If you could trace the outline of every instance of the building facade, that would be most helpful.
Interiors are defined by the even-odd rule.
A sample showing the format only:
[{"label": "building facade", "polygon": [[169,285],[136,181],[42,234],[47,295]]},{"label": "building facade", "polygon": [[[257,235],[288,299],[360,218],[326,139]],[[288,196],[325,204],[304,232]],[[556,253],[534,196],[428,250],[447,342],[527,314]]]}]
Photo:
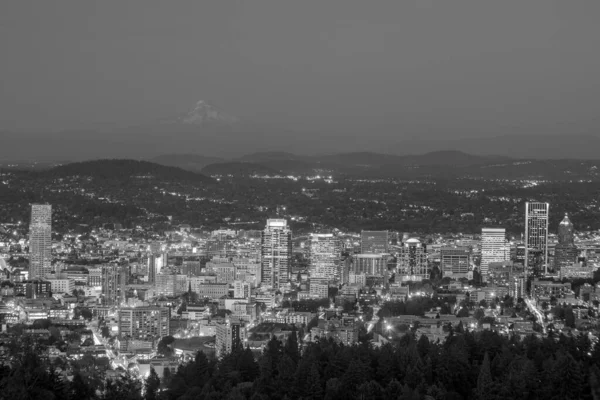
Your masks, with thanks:
[{"label": "building facade", "polygon": [[419,239],[413,238],[404,241],[398,255],[397,270],[397,274],[402,281],[421,281],[425,279],[429,279],[429,274],[426,247]]},{"label": "building facade", "polygon": [[285,219],[269,219],[262,233],[261,244],[261,271],[262,275],[261,284],[277,289],[288,281],[291,267],[292,251],[292,234]]},{"label": "building facade", "polygon": [[383,277],[388,275],[388,260],[391,256],[388,254],[357,254],[353,256],[351,273],[358,274],[364,274],[368,276],[374,276]]},{"label": "building facade", "polygon": [[533,202],[526,202],[525,209],[525,269],[528,274],[539,275],[543,273],[547,273],[548,261],[548,231],[549,203]]},{"label": "building facade", "polygon": [[509,259],[510,249],[506,240],[506,233],[505,228],[482,228],[481,243],[481,257],[480,270],[483,281],[487,282],[489,275],[489,264],[503,262]]},{"label": "building facade", "polygon": [[216,325],[216,333],[215,348],[217,357],[221,357],[230,353],[234,347],[238,345],[242,346],[247,338],[246,329],[244,323],[237,323],[228,322]]},{"label": "building facade", "polygon": [[558,243],[555,247],[554,254],[554,272],[560,272],[563,268],[572,266],[576,263],[579,253],[578,249],[574,243],[574,226],[566,213],[564,218],[560,223],[558,229]]},{"label": "building facade", "polygon": [[331,234],[311,234],[309,245],[309,263],[311,276],[317,276],[324,277],[331,281],[341,279],[341,243],[335,235]]},{"label": "building facade", "polygon": [[361,254],[374,254],[389,253],[389,231],[361,231]]},{"label": "building facade", "polygon": [[468,274],[470,267],[471,253],[468,247],[442,247],[440,250],[440,268],[443,276],[464,277]]},{"label": "building facade", "polygon": [[128,279],[128,273],[127,268],[116,265],[105,265],[101,267],[102,269],[102,305],[107,306],[112,306],[121,304],[125,299],[126,287]]},{"label": "building facade", "polygon": [[121,308],[118,312],[118,321],[119,335],[122,337],[128,337],[136,339],[158,338],[169,335],[170,308],[161,307],[134,307],[130,308]]},{"label": "building facade", "polygon": [[31,207],[31,217],[29,231],[29,246],[30,260],[29,279],[35,279],[44,278],[51,273],[51,245],[52,209],[51,205],[43,204],[33,204]]}]

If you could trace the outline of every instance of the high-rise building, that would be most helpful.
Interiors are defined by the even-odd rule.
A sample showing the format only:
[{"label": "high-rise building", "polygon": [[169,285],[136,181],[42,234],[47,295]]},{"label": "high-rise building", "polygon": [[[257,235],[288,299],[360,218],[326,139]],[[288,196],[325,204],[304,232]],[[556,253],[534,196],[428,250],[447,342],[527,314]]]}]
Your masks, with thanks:
[{"label": "high-rise building", "polygon": [[564,218],[559,225],[558,230],[558,243],[555,247],[554,260],[554,264],[555,272],[559,272],[562,268],[572,266],[577,260],[579,253],[578,249],[574,243],[574,226],[566,213]]},{"label": "high-rise building", "polygon": [[442,247],[440,250],[440,267],[443,276],[464,277],[468,274],[471,260],[471,253],[468,247]]},{"label": "high-rise building", "polygon": [[102,284],[102,304],[106,306],[112,306],[121,304],[125,299],[126,287],[128,279],[128,273],[127,268],[116,265],[105,265],[101,267],[102,269],[102,276],[101,280]]},{"label": "high-rise building", "polygon": [[33,204],[31,207],[31,216],[29,241],[30,263],[29,278],[32,279],[42,278],[51,273],[51,232],[52,210],[51,205],[43,204]]},{"label": "high-rise building", "polygon": [[155,290],[157,295],[172,296],[178,296],[184,293],[189,289],[189,285],[188,280],[186,275],[178,274],[180,275],[172,274],[156,274]]},{"label": "high-rise building", "polygon": [[170,335],[169,333],[170,309],[161,307],[135,307],[131,308],[121,308],[118,312],[118,321],[119,335],[123,337],[128,337],[141,340],[155,339]]},{"label": "high-rise building", "polygon": [[286,219],[268,219],[266,226],[262,233],[261,244],[261,269],[262,277],[261,281],[263,285],[270,286],[275,289],[279,289],[289,278],[291,266],[292,250],[291,231],[287,225]]},{"label": "high-rise building", "polygon": [[160,272],[157,260],[157,256],[153,254],[152,254],[148,256],[147,264],[148,272],[148,283],[153,285],[156,281],[156,275]]},{"label": "high-rise building", "polygon": [[309,263],[311,276],[327,278],[329,281],[341,279],[341,243],[335,235],[331,234],[311,234],[309,245]]},{"label": "high-rise building", "polygon": [[542,267],[547,274],[548,254],[548,231],[549,203],[533,202],[526,202],[525,209],[525,269],[527,274],[541,274]]},{"label": "high-rise building", "polygon": [[229,322],[216,325],[216,333],[215,348],[217,357],[221,357],[230,353],[235,346],[243,346],[247,336],[246,333],[246,326],[242,323],[235,323],[227,321]]},{"label": "high-rise building", "polygon": [[510,249],[507,243],[505,228],[482,228],[481,243],[481,259],[480,270],[483,281],[487,281],[488,275],[489,264],[494,263],[503,262],[509,259]]},{"label": "high-rise building", "polygon": [[397,273],[402,281],[421,281],[425,279],[429,279],[429,274],[426,250],[426,246],[418,239],[412,238],[407,240],[403,243],[398,256]]},{"label": "high-rise building", "polygon": [[368,276],[385,277],[388,272],[388,259],[391,258],[389,254],[357,254],[353,256],[351,271],[355,274],[364,274]]},{"label": "high-rise building", "polygon": [[374,254],[389,253],[389,231],[361,231],[361,253],[366,254]]}]

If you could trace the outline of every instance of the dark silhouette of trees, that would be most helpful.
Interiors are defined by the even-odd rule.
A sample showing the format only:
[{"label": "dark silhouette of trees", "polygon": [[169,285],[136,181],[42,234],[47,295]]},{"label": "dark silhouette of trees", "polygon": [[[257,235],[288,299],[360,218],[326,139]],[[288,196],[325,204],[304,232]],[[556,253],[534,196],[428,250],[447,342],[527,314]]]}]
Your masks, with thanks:
[{"label": "dark silhouette of trees", "polygon": [[294,331],[284,344],[274,338],[268,341],[262,353],[257,355],[239,343],[219,360],[211,360],[203,353],[198,353],[194,360],[180,366],[175,374],[163,376],[162,382],[153,370],[143,383],[126,373],[105,383],[92,381],[84,373],[76,372],[72,381],[68,381],[54,371],[53,364],[39,358],[40,349],[30,343],[9,345],[10,353],[16,359],[13,365],[0,367],[0,391],[2,398],[17,399],[40,398],[49,399],[129,399],[133,400],[238,399],[430,399],[591,399],[600,392],[600,348],[593,346],[586,335],[543,338],[529,336],[520,341],[517,337],[506,338],[493,331],[472,332],[464,327],[455,327],[445,341],[432,342],[425,335],[417,339],[411,331],[395,342],[375,348],[367,342],[350,346],[339,344],[331,339],[308,343],[301,350]]}]

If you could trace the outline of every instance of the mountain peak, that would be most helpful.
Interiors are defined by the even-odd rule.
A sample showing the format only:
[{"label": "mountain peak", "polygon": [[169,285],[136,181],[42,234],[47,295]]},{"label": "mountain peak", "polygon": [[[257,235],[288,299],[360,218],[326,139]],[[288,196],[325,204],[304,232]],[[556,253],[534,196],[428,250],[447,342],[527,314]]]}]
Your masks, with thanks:
[{"label": "mountain peak", "polygon": [[201,125],[209,123],[226,124],[234,124],[238,122],[237,118],[226,113],[208,102],[203,100],[197,101],[192,109],[186,113],[180,116],[171,122],[192,125]]},{"label": "mountain peak", "polygon": [[232,115],[228,114],[217,107],[204,100],[198,100],[189,111],[174,118],[170,118],[162,120],[161,123],[166,124],[200,125],[212,124],[223,125],[232,125],[238,122],[238,119]]}]

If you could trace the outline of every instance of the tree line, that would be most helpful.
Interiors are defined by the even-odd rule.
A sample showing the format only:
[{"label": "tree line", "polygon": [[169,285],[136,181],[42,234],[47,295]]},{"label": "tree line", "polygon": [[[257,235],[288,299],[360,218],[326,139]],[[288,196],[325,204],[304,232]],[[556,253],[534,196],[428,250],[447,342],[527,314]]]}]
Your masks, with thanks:
[{"label": "tree line", "polygon": [[250,400],[283,399],[380,399],[487,399],[593,399],[600,395],[600,347],[592,345],[587,336],[568,337],[562,336],[540,339],[533,335],[521,340],[515,336],[508,338],[491,331],[474,332],[450,330],[446,342],[430,341],[425,335],[417,339],[411,331],[398,342],[377,347],[365,341],[349,347],[330,340],[319,340],[303,345],[294,332],[285,343],[272,338],[258,356],[240,344],[219,360],[210,360],[201,352],[189,363],[181,365],[174,375],[167,374],[160,379],[153,370],[143,383],[124,372],[115,380],[110,380],[103,384],[100,391],[89,383],[90,375],[75,374],[73,381],[66,381],[34,352],[30,351],[11,366],[0,369],[0,392],[5,398],[86,399],[125,399],[178,400],[205,399]]}]

